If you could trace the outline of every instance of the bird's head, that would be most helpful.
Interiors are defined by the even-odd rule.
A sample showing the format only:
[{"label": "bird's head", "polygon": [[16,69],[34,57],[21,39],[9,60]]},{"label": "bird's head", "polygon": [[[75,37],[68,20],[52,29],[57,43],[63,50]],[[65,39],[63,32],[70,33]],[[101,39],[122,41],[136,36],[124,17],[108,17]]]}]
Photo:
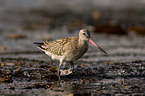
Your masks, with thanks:
[{"label": "bird's head", "polygon": [[86,29],[81,29],[79,33],[79,37],[81,40],[88,41],[90,39],[88,38],[92,38],[90,36],[90,32]]},{"label": "bird's head", "polygon": [[86,29],[81,29],[79,33],[79,39],[83,40],[84,41],[88,41],[98,48],[103,52],[106,54],[108,53],[106,52],[98,45],[91,39],[90,32]]}]

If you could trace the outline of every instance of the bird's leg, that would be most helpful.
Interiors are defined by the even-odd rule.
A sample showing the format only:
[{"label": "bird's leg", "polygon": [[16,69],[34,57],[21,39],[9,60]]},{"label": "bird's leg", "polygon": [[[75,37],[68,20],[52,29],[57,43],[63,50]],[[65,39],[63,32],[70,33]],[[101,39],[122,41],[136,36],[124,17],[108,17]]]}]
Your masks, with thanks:
[{"label": "bird's leg", "polygon": [[74,68],[74,64],[73,61],[69,62],[71,63],[71,69],[73,72]]},{"label": "bird's leg", "polygon": [[60,69],[60,75],[66,75],[67,74],[66,71],[68,70],[65,70],[65,66],[67,61],[63,62],[63,69]]},{"label": "bird's leg", "polygon": [[68,69],[68,75],[72,73],[73,73],[74,65],[73,61],[70,61],[70,65],[72,66]]},{"label": "bird's leg", "polygon": [[66,60],[63,64],[63,70],[66,66],[66,62],[67,64]]},{"label": "bird's leg", "polygon": [[63,63],[63,60],[60,60],[60,63],[58,68],[58,72],[59,82],[60,80],[60,68]]},{"label": "bird's leg", "polygon": [[52,65],[53,65],[53,61],[51,57],[50,60],[49,64]]},{"label": "bird's leg", "polygon": [[71,67],[69,69],[65,70],[60,70],[62,76],[63,75],[68,75],[72,73],[74,68],[74,64],[73,61],[69,61],[69,62],[71,65]]},{"label": "bird's leg", "polygon": [[53,65],[53,60],[51,59],[50,61],[50,65]]}]

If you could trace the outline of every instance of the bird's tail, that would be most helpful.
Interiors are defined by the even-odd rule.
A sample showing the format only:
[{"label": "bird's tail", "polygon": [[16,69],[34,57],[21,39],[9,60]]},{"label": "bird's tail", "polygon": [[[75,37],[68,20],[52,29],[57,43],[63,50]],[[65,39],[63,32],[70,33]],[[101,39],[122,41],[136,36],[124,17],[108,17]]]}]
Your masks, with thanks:
[{"label": "bird's tail", "polygon": [[38,42],[34,42],[34,44],[36,44],[38,48],[42,50],[43,52],[44,50],[44,49],[41,45],[45,44],[41,42],[42,43]]},{"label": "bird's tail", "polygon": [[36,42],[33,43],[35,44],[39,47],[42,47],[40,46],[44,44],[45,43]]}]

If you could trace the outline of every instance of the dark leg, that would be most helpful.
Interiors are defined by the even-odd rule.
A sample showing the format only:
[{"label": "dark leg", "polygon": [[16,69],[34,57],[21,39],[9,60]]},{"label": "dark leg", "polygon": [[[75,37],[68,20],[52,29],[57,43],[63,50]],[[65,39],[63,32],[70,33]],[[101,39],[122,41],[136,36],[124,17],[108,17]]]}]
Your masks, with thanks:
[{"label": "dark leg", "polygon": [[50,65],[53,65],[53,61],[50,57]]},{"label": "dark leg", "polygon": [[73,61],[70,62],[71,66],[71,70],[73,71],[74,69],[74,65]]}]

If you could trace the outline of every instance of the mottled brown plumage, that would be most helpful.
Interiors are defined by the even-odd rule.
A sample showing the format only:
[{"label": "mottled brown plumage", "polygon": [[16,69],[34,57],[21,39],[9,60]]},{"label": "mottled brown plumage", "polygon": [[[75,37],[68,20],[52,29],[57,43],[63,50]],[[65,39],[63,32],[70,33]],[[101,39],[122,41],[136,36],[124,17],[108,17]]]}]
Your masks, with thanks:
[{"label": "mottled brown plumage", "polygon": [[69,61],[73,61],[79,59],[88,49],[88,43],[85,41],[81,41],[83,42],[78,43],[79,39],[78,37],[67,37],[69,38],[65,38],[59,39],[55,41],[51,42],[45,41],[43,45],[41,45],[41,49],[47,54],[51,57],[53,58],[51,59],[55,59],[59,60],[61,56],[64,60]]},{"label": "mottled brown plumage", "polygon": [[[58,75],[61,75],[60,74],[60,67],[63,63],[67,61],[70,62],[72,70],[73,70],[73,65],[74,67],[73,61],[74,61],[80,58],[87,52],[88,48],[88,41],[89,41],[97,47],[102,51],[107,54],[105,51],[96,44],[93,41],[90,36],[90,34],[88,30],[86,29],[81,29],[79,33],[79,37],[70,37],[59,39],[55,41],[50,42],[46,41],[42,43],[34,43],[37,44],[38,48],[42,50],[49,56],[53,59],[59,60],[60,62],[58,69]],[[59,80],[60,78],[60,76],[59,76]]]}]

